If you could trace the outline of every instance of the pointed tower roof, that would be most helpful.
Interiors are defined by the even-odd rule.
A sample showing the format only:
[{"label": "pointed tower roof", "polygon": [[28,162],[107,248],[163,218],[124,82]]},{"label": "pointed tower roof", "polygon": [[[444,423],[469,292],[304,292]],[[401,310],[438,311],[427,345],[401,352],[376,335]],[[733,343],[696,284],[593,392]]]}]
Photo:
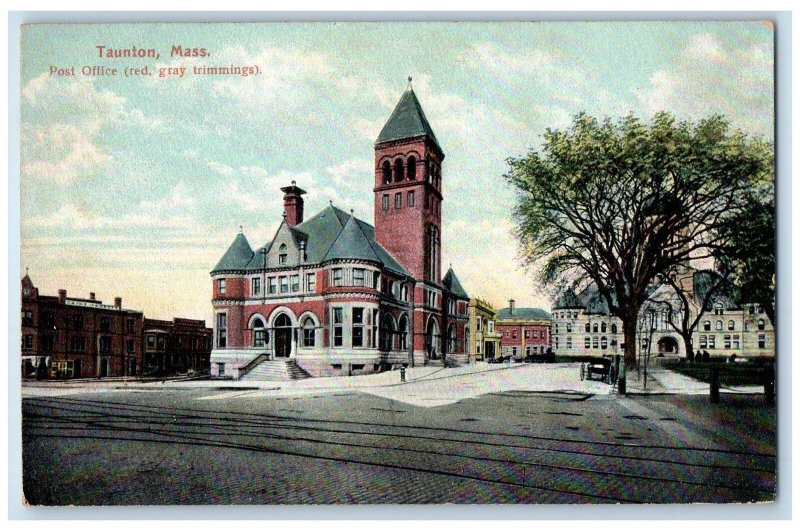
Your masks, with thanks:
[{"label": "pointed tower roof", "polygon": [[444,286],[452,293],[457,297],[462,298],[468,299],[469,297],[457,277],[451,266],[442,281]]},{"label": "pointed tower roof", "polygon": [[358,222],[355,217],[351,215],[325,256],[325,260],[338,259],[363,259],[381,263],[367,237],[361,229]]},{"label": "pointed tower roof", "polygon": [[244,269],[253,257],[254,253],[244,234],[240,232],[236,237],[223,256],[211,272],[213,274],[220,271],[229,270]]},{"label": "pointed tower roof", "polygon": [[441,152],[442,150],[419,102],[411,86],[409,77],[409,85],[396,106],[393,112],[381,131],[375,143],[379,144],[391,141],[424,136],[430,139]]}]

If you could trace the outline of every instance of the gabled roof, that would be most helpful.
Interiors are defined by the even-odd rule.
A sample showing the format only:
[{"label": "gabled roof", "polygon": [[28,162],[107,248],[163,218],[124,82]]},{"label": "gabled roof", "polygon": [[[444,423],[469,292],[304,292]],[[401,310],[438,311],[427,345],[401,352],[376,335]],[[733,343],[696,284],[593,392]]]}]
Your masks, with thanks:
[{"label": "gabled roof", "polygon": [[341,230],[338,236],[326,254],[324,260],[343,259],[362,259],[377,262],[381,262],[363,231],[361,229],[355,217],[351,216]]},{"label": "gabled roof", "polygon": [[424,136],[430,139],[440,151],[442,151],[437,139],[413,90],[409,85],[396,106],[393,112],[381,131],[377,139],[376,144],[397,140]]},{"label": "gabled roof", "polygon": [[469,299],[468,295],[462,286],[459,280],[451,267],[450,267],[447,272],[443,280],[444,286],[454,295],[459,298]]},{"label": "gabled roof", "polygon": [[512,314],[510,308],[504,308],[498,311],[498,319],[512,319],[516,318],[527,319],[538,319],[547,320],[551,319],[551,314],[539,308],[526,308],[528,307],[519,308],[515,307]]},{"label": "gabled roof", "polygon": [[243,234],[239,233],[212,271],[212,274],[218,271],[240,269],[244,269],[253,258],[254,253],[249,243]]},{"label": "gabled roof", "polygon": [[[394,257],[375,240],[374,227],[331,205],[327,207],[303,223],[289,228],[296,243],[304,241],[306,245],[306,263],[318,264],[326,260],[339,259],[361,259],[374,261],[395,273],[406,276],[411,275]],[[244,270],[261,270],[263,266],[263,259],[260,253],[262,249],[270,250],[271,242],[253,252],[243,235],[239,235],[212,272],[235,269]]]}]

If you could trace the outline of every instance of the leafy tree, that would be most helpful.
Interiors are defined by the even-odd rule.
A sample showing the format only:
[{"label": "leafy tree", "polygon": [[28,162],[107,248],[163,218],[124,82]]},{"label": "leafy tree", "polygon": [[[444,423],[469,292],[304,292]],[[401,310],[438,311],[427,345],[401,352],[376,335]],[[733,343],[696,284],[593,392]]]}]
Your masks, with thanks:
[{"label": "leafy tree", "polygon": [[636,328],[640,308],[649,295],[648,288],[656,275],[696,259],[712,258],[722,239],[720,228],[735,214],[742,211],[745,196],[756,187],[772,181],[772,148],[769,143],[730,129],[726,120],[716,115],[698,122],[679,121],[668,113],[658,113],[649,125],[634,117],[600,121],[585,114],[578,114],[568,130],[547,129],[542,147],[521,158],[508,160],[510,169],[504,178],[517,190],[517,202],[513,213],[522,256],[527,266],[538,270],[543,285],[553,285],[565,277],[575,288],[593,281],[611,310],[623,323],[625,361],[630,368],[636,365]]}]

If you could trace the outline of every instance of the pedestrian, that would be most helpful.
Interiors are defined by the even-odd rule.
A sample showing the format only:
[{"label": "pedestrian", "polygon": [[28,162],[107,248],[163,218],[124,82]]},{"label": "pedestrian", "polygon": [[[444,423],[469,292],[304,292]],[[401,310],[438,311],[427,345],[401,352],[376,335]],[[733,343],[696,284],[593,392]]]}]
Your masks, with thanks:
[{"label": "pedestrian", "polygon": [[708,351],[704,349],[703,354],[703,361],[705,362],[709,362],[710,358],[710,355]]}]

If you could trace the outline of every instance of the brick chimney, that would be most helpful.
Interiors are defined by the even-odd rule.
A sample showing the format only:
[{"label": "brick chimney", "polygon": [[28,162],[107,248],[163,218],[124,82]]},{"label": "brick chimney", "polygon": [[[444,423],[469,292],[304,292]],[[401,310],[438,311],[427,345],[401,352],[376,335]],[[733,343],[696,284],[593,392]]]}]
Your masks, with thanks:
[{"label": "brick chimney", "polygon": [[93,301],[97,300],[96,299],[96,296],[95,292],[90,292],[89,295],[89,299]]},{"label": "brick chimney", "polygon": [[115,297],[114,300],[114,305],[117,309],[121,309],[122,307],[122,298],[120,297]]},{"label": "brick chimney", "polygon": [[285,194],[283,198],[284,202],[284,211],[286,223],[290,226],[294,226],[303,222],[303,215],[304,201],[302,197],[306,192],[300,188],[296,186],[296,181],[292,181],[290,186],[281,188],[281,191]]},{"label": "brick chimney", "polygon": [[509,314],[512,315],[513,315],[515,307],[515,301],[514,299],[510,299],[509,302]]},{"label": "brick chimney", "polygon": [[59,303],[61,304],[65,304],[66,299],[67,295],[67,291],[64,289],[59,289],[58,292]]}]

